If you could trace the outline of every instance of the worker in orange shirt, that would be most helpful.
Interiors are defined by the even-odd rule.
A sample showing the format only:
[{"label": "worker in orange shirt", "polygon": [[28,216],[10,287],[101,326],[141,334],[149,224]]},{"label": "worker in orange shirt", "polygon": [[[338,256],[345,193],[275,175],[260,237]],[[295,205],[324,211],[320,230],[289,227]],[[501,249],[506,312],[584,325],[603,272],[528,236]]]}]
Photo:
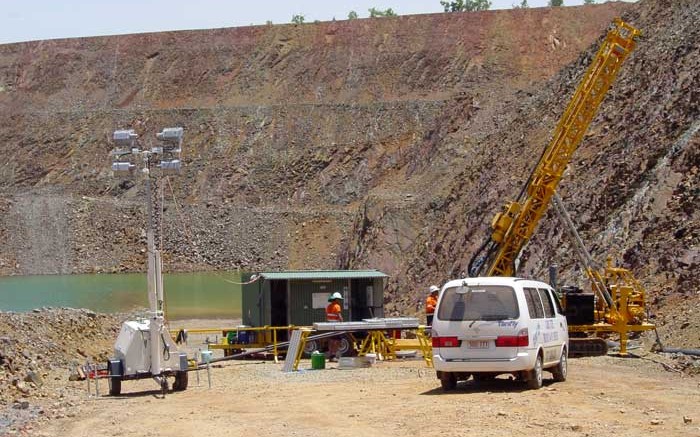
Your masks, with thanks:
[{"label": "worker in orange shirt", "polygon": [[437,306],[439,289],[436,285],[431,285],[429,289],[430,293],[426,299],[426,303],[425,308],[426,312],[427,324],[428,326],[432,326],[433,318],[436,306]]},{"label": "worker in orange shirt", "polygon": [[[326,309],[326,322],[343,322],[342,311],[342,307],[341,303],[344,299],[339,292],[333,292],[328,299],[329,303]],[[330,357],[329,361],[333,362],[338,360],[340,357],[339,349],[340,341],[335,337],[329,338],[329,349]]]}]

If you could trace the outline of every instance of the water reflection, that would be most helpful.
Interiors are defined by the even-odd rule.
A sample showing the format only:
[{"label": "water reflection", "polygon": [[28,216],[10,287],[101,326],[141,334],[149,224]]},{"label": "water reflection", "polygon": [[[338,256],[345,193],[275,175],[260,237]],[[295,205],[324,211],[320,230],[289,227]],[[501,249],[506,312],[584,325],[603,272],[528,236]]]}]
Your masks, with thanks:
[{"label": "water reflection", "polygon": [[[63,307],[86,308],[100,312],[122,312],[148,307],[146,276],[142,273],[128,274],[60,275],[0,277],[0,311],[28,311],[40,307]],[[199,318],[239,318],[241,313],[241,286],[234,283],[240,281],[240,274],[235,273],[181,273],[164,275],[164,289],[168,319]]]}]

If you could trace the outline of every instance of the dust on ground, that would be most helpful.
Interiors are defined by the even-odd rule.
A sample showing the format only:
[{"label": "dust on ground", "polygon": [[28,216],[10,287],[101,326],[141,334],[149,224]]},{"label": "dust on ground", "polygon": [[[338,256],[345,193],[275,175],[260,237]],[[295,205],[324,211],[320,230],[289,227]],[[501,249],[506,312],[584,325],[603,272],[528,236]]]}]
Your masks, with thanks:
[{"label": "dust on ground", "polygon": [[[700,417],[698,413],[700,360],[688,356],[648,353],[650,344],[640,342],[633,352],[643,358],[623,359],[604,357],[571,360],[569,381],[550,385],[539,391],[528,391],[520,384],[503,380],[482,386],[468,381],[453,393],[443,394],[433,370],[426,367],[423,360],[380,362],[370,369],[339,370],[331,363],[328,370],[311,371],[309,361],[302,361],[299,372],[286,374],[281,371],[282,364],[271,361],[229,361],[211,366],[212,389],[204,371],[190,374],[190,387],[184,392],[172,393],[160,400],[156,384],[150,380],[123,382],[123,396],[109,398],[107,383],[103,379],[99,398],[88,396],[87,381],[70,381],[78,363],[107,361],[122,320],[133,319],[134,314],[104,315],[83,309],[39,309],[30,313],[0,313],[0,408],[0,435],[84,436],[129,434],[139,436],[210,434],[214,435],[361,435],[371,433],[390,435],[463,435],[466,431],[480,436],[519,432],[542,435],[588,435],[611,431],[621,436],[656,433],[663,435],[699,435]],[[240,319],[171,321],[171,333],[182,327],[191,330],[187,344],[179,347],[191,354],[221,340],[218,333],[195,334],[193,328],[236,327]]]},{"label": "dust on ground", "polygon": [[657,363],[645,360],[598,357],[570,360],[570,377],[565,383],[548,383],[539,391],[526,390],[524,384],[500,378],[488,383],[462,382],[454,392],[443,393],[432,369],[426,368],[422,360],[380,362],[370,369],[338,370],[335,363],[325,370],[310,370],[310,362],[303,360],[297,373],[282,373],[280,364],[269,361],[243,361],[227,362],[211,370],[212,387],[208,388],[206,373],[191,374],[190,386],[185,392],[171,393],[162,398],[154,381],[146,380],[123,383],[123,396],[91,398],[76,406],[74,416],[42,424],[32,431],[38,436],[118,436],[186,436],[197,435],[220,436],[278,436],[282,435],[333,436],[377,435],[390,436],[461,436],[465,435],[488,436],[516,435],[565,436],[614,435],[623,437],[644,435],[683,436],[700,435],[700,416],[697,409],[700,398],[699,379],[666,371]]}]

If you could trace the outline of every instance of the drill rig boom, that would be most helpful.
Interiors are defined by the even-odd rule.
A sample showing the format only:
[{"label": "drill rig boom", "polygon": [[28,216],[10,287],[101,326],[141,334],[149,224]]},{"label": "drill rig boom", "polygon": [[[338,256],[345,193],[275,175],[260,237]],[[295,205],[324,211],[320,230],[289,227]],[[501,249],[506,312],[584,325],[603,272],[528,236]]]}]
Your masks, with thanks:
[{"label": "drill rig boom", "polygon": [[[636,45],[635,39],[641,33],[636,28],[616,19],[577,88],[558,124],[550,141],[516,201],[509,202],[494,218],[491,224],[492,232],[470,261],[468,270],[471,276],[516,276],[516,261],[548,208],[566,168],[579,145],[625,60]],[[629,270],[608,266],[603,268],[594,263],[577,234],[573,224],[559,203],[564,215],[562,219],[568,232],[573,231],[573,243],[591,283],[597,302],[593,310],[594,296],[581,294],[570,296],[571,300],[580,302],[581,309],[573,301],[569,306],[568,294],[564,299],[568,318],[569,311],[577,315],[580,309],[585,316],[585,321],[578,319],[569,322],[569,330],[573,337],[590,333],[614,332],[620,334],[621,354],[626,353],[627,332],[651,329],[655,326],[645,322],[644,303],[644,290]],[[601,339],[578,339],[583,341],[571,341],[572,354],[579,347],[582,355],[605,353],[608,345]],[[582,309],[590,304],[591,314]]]},{"label": "drill rig boom", "polygon": [[486,270],[486,276],[513,276],[515,272],[515,260],[533,234],[541,217],[545,214],[553,194],[573,154],[580,144],[602,101],[619,71],[623,62],[636,45],[635,38],[641,33],[636,28],[616,19],[578,87],[556,127],[551,140],[521,193],[518,200],[507,203],[502,212],[497,214],[492,223],[492,233],[489,240],[483,245],[480,251],[487,251],[483,257],[478,252],[470,263],[469,272],[471,276],[479,276]]}]

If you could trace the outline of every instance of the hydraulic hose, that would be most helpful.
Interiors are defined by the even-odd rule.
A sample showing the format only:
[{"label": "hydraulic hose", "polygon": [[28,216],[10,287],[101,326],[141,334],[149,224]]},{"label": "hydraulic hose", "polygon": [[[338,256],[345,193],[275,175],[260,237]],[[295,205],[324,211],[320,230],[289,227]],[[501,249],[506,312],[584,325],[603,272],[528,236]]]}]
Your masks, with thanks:
[{"label": "hydraulic hose", "polygon": [[666,348],[661,341],[660,337],[656,328],[655,327],[654,332],[656,337],[656,341],[655,345],[658,347],[658,352],[669,353],[679,353],[687,355],[696,356],[700,356],[700,349],[696,348],[688,348],[690,349],[682,348]]},{"label": "hydraulic hose", "polygon": [[700,349],[693,349],[671,348],[663,348],[659,351],[666,353],[680,353],[686,355],[696,356],[700,357]]},{"label": "hydraulic hose", "polygon": [[[493,252],[497,245],[489,236],[475,253],[472,257],[468,265],[468,272],[467,272],[470,277],[474,277],[479,276],[482,271],[485,264],[490,259]],[[480,255],[485,252],[487,253],[484,255]]]}]

